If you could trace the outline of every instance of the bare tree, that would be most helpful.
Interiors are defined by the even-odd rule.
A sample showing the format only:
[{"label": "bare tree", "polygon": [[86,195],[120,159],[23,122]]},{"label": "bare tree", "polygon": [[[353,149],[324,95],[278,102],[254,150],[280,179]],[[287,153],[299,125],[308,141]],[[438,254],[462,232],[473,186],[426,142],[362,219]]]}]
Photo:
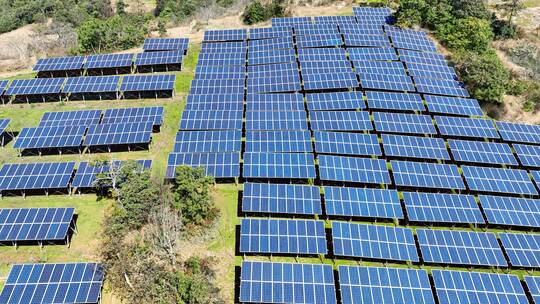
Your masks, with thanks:
[{"label": "bare tree", "polygon": [[178,211],[172,208],[167,204],[161,204],[155,208],[150,216],[148,229],[150,240],[156,249],[157,248],[167,258],[172,266],[176,265],[177,259],[177,253],[179,249],[179,242],[182,229],[182,222],[178,213]]}]

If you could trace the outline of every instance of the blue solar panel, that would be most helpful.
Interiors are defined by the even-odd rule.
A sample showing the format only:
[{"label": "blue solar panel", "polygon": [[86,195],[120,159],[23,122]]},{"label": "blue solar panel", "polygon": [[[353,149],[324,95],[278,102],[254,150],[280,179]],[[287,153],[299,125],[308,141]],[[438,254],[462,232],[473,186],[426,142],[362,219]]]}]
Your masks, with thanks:
[{"label": "blue solar panel", "polygon": [[217,79],[212,75],[219,75],[221,76],[226,75],[231,75],[226,78],[245,78],[246,68],[245,66],[203,66],[197,65],[195,72],[195,77],[198,79]]},{"label": "blue solar panel", "polygon": [[336,295],[332,265],[314,264],[302,264],[258,262],[243,261],[240,279],[240,294],[239,298],[241,303],[289,303],[298,304],[302,303],[323,304],[331,304],[336,303]]},{"label": "blue solar panel", "polygon": [[187,103],[185,107],[184,106],[184,111],[212,111],[243,111],[244,107],[243,102],[222,102],[216,101],[218,102],[211,102],[191,103]]},{"label": "blue solar panel", "polygon": [[449,145],[455,160],[462,162],[469,162],[491,164],[503,164],[518,165],[517,161],[514,156],[510,147],[508,144],[488,142],[457,140],[448,140]]},{"label": "blue solar panel", "polygon": [[406,114],[394,113],[373,112],[373,116],[375,124],[375,129],[380,132],[402,133],[421,134],[437,134],[435,127],[432,122],[431,117],[427,115]]},{"label": "blue solar panel", "polygon": [[300,179],[315,178],[316,176],[313,154],[274,153],[254,153],[246,152],[244,155],[244,167],[243,176],[246,178],[271,178]]},{"label": "blue solar panel", "polygon": [[388,33],[391,37],[393,45],[395,48],[416,50],[420,51],[431,52],[437,52],[437,49],[434,43],[426,37],[422,37],[413,35],[396,35],[392,33]]},{"label": "blue solar panel", "polygon": [[509,258],[510,264],[517,267],[540,267],[540,235],[536,235],[513,233],[499,233],[500,240],[505,251]]},{"label": "blue solar panel", "polygon": [[214,41],[235,41],[246,40],[248,36],[248,31],[245,29],[227,29],[225,30],[209,30],[205,31],[204,35],[203,42]]},{"label": "blue solar panel", "polygon": [[386,36],[381,25],[375,24],[364,23],[358,24],[340,24],[340,32],[344,34],[345,36],[350,35],[365,35]]},{"label": "blue solar panel", "polygon": [[[0,136],[4,133],[11,120],[9,119],[0,119]],[[45,114],[47,114],[46,112]]]},{"label": "blue solar panel", "polygon": [[290,76],[295,74],[298,75],[298,67],[296,63],[282,63],[278,64],[267,65],[251,66],[247,66],[248,78],[268,77],[266,76],[275,77],[281,75],[286,75]]},{"label": "blue solar panel", "polygon": [[429,112],[438,113],[459,115],[468,116],[484,116],[483,112],[477,100],[475,99],[469,99],[454,97],[446,97],[440,96],[424,95]]},{"label": "blue solar panel", "polygon": [[404,67],[402,62],[395,61],[355,61],[353,63],[357,74],[361,75],[362,74],[379,74],[401,76],[407,76],[407,72]]},{"label": "blue solar panel", "polygon": [[443,139],[438,138],[424,137],[410,136],[396,135],[382,134],[382,140],[384,151],[386,156],[428,159],[442,159],[449,160],[450,156],[446,148],[446,145]]},{"label": "blue solar panel", "polygon": [[191,81],[190,94],[242,94],[244,91],[244,79],[236,79],[195,79]]},{"label": "blue solar panel", "polygon": [[[293,36],[292,28],[288,26],[277,26],[273,26],[268,28],[251,28],[249,31],[250,44],[254,42],[253,40],[260,39],[269,39],[271,38],[286,37],[288,38]],[[308,18],[310,17],[305,17]]]},{"label": "blue solar panel", "polygon": [[63,93],[87,93],[110,92],[118,92],[118,84],[120,80],[120,76],[85,76],[83,77],[78,77],[68,78],[62,90]]},{"label": "blue solar panel", "polygon": [[425,263],[455,264],[462,265],[505,266],[507,265],[504,255],[499,245],[495,233],[490,233],[463,231],[442,230],[420,229],[416,229],[420,249]]},{"label": "blue solar panel", "polygon": [[188,103],[210,103],[214,102],[218,103],[227,102],[236,102],[243,103],[244,99],[244,94],[188,94],[186,101]]},{"label": "blue solar panel", "polygon": [[17,138],[13,146],[14,149],[33,149],[58,148],[79,147],[82,141],[87,126],[79,126],[44,127],[28,128],[23,128]]},{"label": "blue solar panel", "polygon": [[[93,163],[89,162],[81,162],[77,170],[72,183],[72,186],[76,188],[89,188],[97,186],[94,184],[99,178],[103,181],[109,180],[108,175],[100,176],[100,174],[108,173],[112,171],[115,172],[121,169],[127,162],[125,161],[114,160],[111,167],[110,162],[97,162]],[[136,161],[142,171],[151,169],[152,164],[152,160],[138,160]]]},{"label": "blue solar panel", "polygon": [[232,42],[208,42],[202,43],[200,53],[204,54],[213,53],[245,53],[247,50],[247,45],[248,45],[246,41],[234,41]]},{"label": "blue solar panel", "polygon": [[386,16],[391,15],[391,11],[390,8],[386,7],[380,7],[360,6],[353,6],[353,11],[354,15],[359,16]]},{"label": "blue solar panel", "polygon": [[248,152],[313,152],[311,141],[311,136],[310,132],[306,130],[307,131],[246,131],[246,146],[245,151]]},{"label": "blue solar panel", "polygon": [[172,74],[160,74],[158,75],[130,75],[124,76],[121,84],[120,91],[126,92],[149,91],[172,90],[174,89],[174,84],[176,79],[176,75]]},{"label": "blue solar panel", "polygon": [[303,74],[303,82],[305,90],[321,90],[328,89],[351,88],[358,88],[358,81],[356,75],[352,72],[337,72],[332,74]]},{"label": "blue solar panel", "polygon": [[272,21],[272,27],[289,26],[297,25],[302,24],[311,24],[312,22],[312,17],[284,17],[282,18],[272,18],[271,23]]},{"label": "blue solar panel", "polygon": [[357,21],[361,24],[373,24],[382,25],[386,23],[393,23],[394,21],[393,17],[389,15],[388,16],[376,15],[357,15]]},{"label": "blue solar panel", "polygon": [[146,52],[137,54],[135,61],[135,66],[149,66],[169,64],[181,64],[183,59],[184,50],[175,50],[173,51],[168,51]]},{"label": "blue solar panel", "polygon": [[292,94],[249,94],[246,99],[247,103],[247,112],[254,111],[304,111],[304,105],[303,94],[294,93]]},{"label": "blue solar panel", "polygon": [[256,40],[249,40],[249,51],[267,51],[285,49],[294,49],[294,42],[292,36],[292,32],[291,35],[287,37],[280,37],[268,39]]},{"label": "blue solar panel", "polygon": [[27,95],[50,94],[57,94],[61,92],[62,86],[67,78],[34,78],[32,79],[19,79],[13,80],[6,92],[5,95]]},{"label": "blue solar panel", "polygon": [[470,137],[481,138],[500,138],[497,130],[490,119],[478,119],[457,117],[439,116],[435,116],[435,120],[441,134],[448,136]]},{"label": "blue solar panel", "polygon": [[415,81],[418,92],[423,93],[443,95],[463,97],[468,97],[470,96],[463,83],[453,80],[436,79],[430,78],[418,77],[414,77],[414,81]]},{"label": "blue solar panel", "polygon": [[488,223],[502,225],[526,227],[540,227],[540,200],[535,199],[531,199],[511,197],[504,197],[480,195],[479,198]]},{"label": "blue solar panel", "polygon": [[[441,65],[446,65],[446,60],[444,55],[438,53],[434,53],[418,51],[402,49],[397,49],[401,61],[409,63],[409,62],[416,63],[428,64]],[[425,32],[424,35],[425,37]]]},{"label": "blue solar panel", "polygon": [[355,16],[315,16],[314,19],[315,24],[346,24],[351,23],[355,24],[356,20]]},{"label": "blue solar panel", "polygon": [[167,178],[171,179],[175,177],[175,171],[177,166],[202,167],[205,169],[205,173],[216,178],[228,178],[239,177],[240,173],[240,156],[238,152],[232,152],[228,153],[173,153],[169,154],[167,166]]},{"label": "blue solar panel", "polygon": [[79,110],[77,111],[51,112],[44,113],[40,121],[39,125],[40,127],[65,126],[86,125],[99,123],[102,111],[100,110]]},{"label": "blue solar panel", "polygon": [[401,207],[398,194],[396,190],[379,189],[357,188],[335,187],[325,186],[324,191],[326,210],[327,215],[351,217],[401,219],[404,217]]},{"label": "blue solar panel", "polygon": [[334,221],[332,224],[332,239],[334,246],[334,255],[339,256],[356,257],[387,260],[410,261],[416,262],[419,261],[414,239],[412,229],[372,225],[354,224]]},{"label": "blue solar panel", "polygon": [[104,270],[101,264],[91,263],[73,263],[59,264],[17,264],[13,265],[8,276],[0,297],[0,303],[19,304],[36,303],[36,304],[59,303],[96,303],[100,302],[102,288],[104,277]]},{"label": "blue solar panel", "polygon": [[297,92],[301,90],[301,83],[299,75],[295,73],[296,74],[273,77],[268,77],[248,78],[247,83],[247,90],[248,94],[263,93],[270,93],[293,92]]},{"label": "blue solar panel", "polygon": [[457,166],[444,164],[426,163],[402,161],[391,160],[392,170],[396,185],[401,186],[428,188],[461,189],[466,189]]},{"label": "blue solar panel", "polygon": [[[414,85],[410,77],[405,75],[393,75],[385,74],[367,73],[359,74],[360,81],[362,88],[375,89],[387,90],[398,91],[415,91]],[[380,72],[383,73],[383,71]]]},{"label": "blue solar panel", "polygon": [[144,43],[142,47],[144,51],[159,51],[180,50],[188,50],[189,38],[145,38]]},{"label": "blue solar panel", "polygon": [[[446,64],[442,62],[440,66],[438,62],[434,62],[434,64],[430,64],[410,62],[406,62],[407,69],[410,76],[416,77],[420,77],[453,81],[457,81],[458,79],[457,75],[454,69],[450,67],[446,66]],[[430,59],[426,59],[422,61],[430,61]]]},{"label": "blue solar panel", "polygon": [[32,208],[18,209],[0,209],[0,242],[15,241],[46,241],[65,240],[67,236],[73,220],[74,212],[74,208]]},{"label": "blue solar panel", "polygon": [[524,276],[524,280],[526,283],[533,300],[534,303],[540,303],[540,277],[532,276]]},{"label": "blue solar panel", "polygon": [[321,200],[318,186],[282,184],[245,183],[242,198],[242,211],[252,213],[270,213],[293,214],[322,214]]},{"label": "blue solar panel", "polygon": [[85,56],[72,56],[70,57],[63,57],[45,58],[39,59],[35,66],[33,67],[33,71],[39,72],[44,71],[59,71],[78,70],[82,69],[83,65],[85,61]]},{"label": "blue solar panel", "polygon": [[375,267],[343,266],[339,266],[339,282],[342,304],[349,304],[372,303],[389,304],[402,303],[435,304],[428,275],[425,270]]},{"label": "blue solar panel", "polygon": [[242,135],[240,130],[228,130],[226,131],[181,131],[177,133],[175,141],[174,152],[183,153],[201,153],[224,152],[241,152],[241,139]]},{"label": "blue solar panel", "polygon": [[264,219],[242,219],[240,230],[239,251],[242,253],[259,253],[282,254],[302,254],[306,255],[325,254],[328,252],[324,225],[324,221],[304,220],[286,220]]},{"label": "blue solar panel", "polygon": [[365,155],[369,156],[374,155],[382,155],[377,136],[370,134],[349,133],[341,132],[328,132],[314,131],[315,141],[315,149],[317,153],[324,154],[357,155]]},{"label": "blue solar panel", "polygon": [[106,124],[93,125],[89,126],[87,134],[83,144],[85,146],[115,145],[130,144],[138,144],[149,143],[151,140],[152,126],[153,128],[152,122],[140,122],[138,123]]},{"label": "blue solar panel", "polygon": [[4,164],[0,170],[0,191],[11,190],[45,189],[60,189],[67,188],[73,172],[75,164],[74,162],[59,163],[39,163],[17,164]]},{"label": "blue solar panel", "polygon": [[423,111],[425,110],[422,100],[421,96],[418,94],[396,93],[383,92],[375,91],[366,91],[367,100],[369,108],[376,109],[400,110]]},{"label": "blue solar panel", "polygon": [[462,166],[463,174],[470,190],[504,193],[526,194],[537,195],[538,193],[525,170],[480,167],[470,166]]},{"label": "blue solar panel", "polygon": [[287,112],[281,111],[268,111],[254,112],[250,111],[246,113],[246,130],[308,130],[306,111],[291,111]]},{"label": "blue solar panel", "polygon": [[353,92],[340,92],[324,93],[306,94],[307,106],[309,111],[341,110],[347,110],[352,109],[356,110],[365,108],[365,102],[363,101],[363,97],[362,92],[355,91]]},{"label": "blue solar panel", "polygon": [[349,47],[376,47],[387,48],[391,47],[390,42],[387,36],[382,34],[378,35],[374,35],[374,33],[365,33],[361,34],[346,33],[344,36],[345,45]]},{"label": "blue solar panel", "polygon": [[339,33],[337,24],[327,23],[325,24],[301,24],[297,25],[294,27],[295,31],[295,34],[298,36],[314,35],[335,34],[333,33],[338,34]]},{"label": "blue solar panel", "polygon": [[282,63],[295,63],[296,59],[295,50],[293,49],[284,49],[270,50],[254,51],[256,52],[250,50],[248,53],[248,65],[264,65]]},{"label": "blue solar panel", "polygon": [[324,32],[323,34],[319,35],[314,34],[306,36],[298,35],[296,37],[296,44],[299,49],[304,48],[311,48],[334,47],[343,46],[343,41],[341,35],[337,33]]},{"label": "blue solar panel", "polygon": [[359,183],[382,184],[390,184],[391,182],[386,163],[384,160],[364,158],[345,157],[325,155],[319,155],[319,168],[321,180],[354,182]]},{"label": "blue solar panel", "polygon": [[506,304],[522,304],[529,303],[524,292],[519,278],[515,275],[501,274],[480,272],[440,270],[433,270],[432,275],[437,296],[440,304],[467,303]]},{"label": "blue solar panel", "polygon": [[514,123],[497,121],[496,126],[500,133],[502,138],[507,141],[540,144],[540,126],[536,125],[531,125]]},{"label": "blue solar panel", "polygon": [[300,63],[314,61],[312,62],[319,61],[333,62],[336,61],[347,61],[347,54],[345,50],[340,48],[316,48],[312,49],[298,49],[298,56]]},{"label": "blue solar panel", "polygon": [[345,111],[331,111],[327,112],[315,111],[310,113],[311,129],[314,130],[325,130],[352,131],[373,130],[373,126],[370,119],[368,111],[357,111],[353,112]]},{"label": "blue solar panel", "polygon": [[398,60],[398,57],[396,53],[394,48],[349,48],[348,51],[350,60],[355,61],[379,61]]},{"label": "blue solar panel", "polygon": [[527,145],[521,144],[513,144],[513,147],[520,161],[524,166],[535,167],[540,167],[540,146]]},{"label": "blue solar panel", "polygon": [[335,73],[342,74],[349,74],[348,77],[352,77],[351,74],[354,74],[351,63],[349,61],[341,60],[339,61],[301,61],[300,64],[302,75],[308,75],[331,74]]},{"label": "blue solar panel", "polygon": [[125,108],[107,109],[104,113],[103,118],[101,123],[104,124],[133,123],[138,122],[146,122],[148,121],[153,123],[153,126],[158,126],[162,125],[164,108],[161,106],[157,106],[155,107]]},{"label": "blue solar panel", "polygon": [[133,65],[134,54],[128,53],[126,54],[103,54],[91,55],[87,57],[83,67],[86,69],[114,68],[130,67]]},{"label": "blue solar panel", "polygon": [[478,205],[473,195],[449,194],[422,193],[414,192],[402,192],[403,198],[406,207],[408,219],[414,222],[443,223],[472,223],[483,224],[485,223]]},{"label": "blue solar panel", "polygon": [[184,111],[182,114],[182,118],[180,124],[180,130],[242,130],[242,121],[243,111],[227,111]]}]

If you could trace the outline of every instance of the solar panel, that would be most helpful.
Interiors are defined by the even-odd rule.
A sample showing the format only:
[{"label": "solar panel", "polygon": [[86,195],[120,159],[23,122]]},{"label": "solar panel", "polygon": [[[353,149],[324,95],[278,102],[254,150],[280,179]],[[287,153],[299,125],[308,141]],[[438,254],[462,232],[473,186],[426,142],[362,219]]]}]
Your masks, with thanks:
[{"label": "solar panel", "polygon": [[250,213],[269,213],[292,214],[322,214],[320,193],[318,186],[280,184],[245,183],[242,198],[242,211]]},{"label": "solar panel", "polygon": [[301,84],[299,75],[296,72],[295,74],[272,77],[268,77],[248,78],[247,83],[247,90],[248,94],[261,93],[270,93],[293,92],[297,92],[301,90]]},{"label": "solar panel", "polygon": [[517,267],[540,267],[540,235],[536,235],[517,233],[498,233],[504,250],[509,258],[510,264]]},{"label": "solar panel", "polygon": [[246,53],[248,45],[246,41],[234,41],[232,42],[208,42],[202,43],[200,53],[206,54],[211,53]]},{"label": "solar panel", "polygon": [[294,93],[287,93],[283,94],[276,93],[272,94],[248,94],[246,99],[247,103],[247,112],[254,111],[304,111],[304,102],[302,94]]},{"label": "solar panel", "polygon": [[540,227],[540,200],[523,198],[479,195],[480,203],[486,216],[488,223],[501,225],[527,227]]},{"label": "solar panel", "polygon": [[292,77],[300,75],[299,73],[297,65],[292,63],[284,63],[282,64],[265,65],[255,66],[248,66],[248,79],[253,78],[262,78],[269,77],[274,78],[280,76]]},{"label": "solar panel", "polygon": [[391,33],[390,34],[392,41],[392,43],[395,48],[404,49],[408,49],[429,52],[437,52],[437,49],[434,43],[426,37],[422,37],[413,35],[395,35]]},{"label": "solar panel", "polygon": [[325,230],[323,221],[306,220],[287,220],[265,219],[242,219],[241,223],[240,232],[239,251],[242,253],[260,253],[283,254],[301,254],[308,255],[325,254],[328,252],[327,248]]},{"label": "solar panel", "polygon": [[313,154],[275,153],[258,153],[246,152],[244,155],[244,167],[243,176],[246,178],[281,178],[302,179],[315,178],[316,176]]},{"label": "solar panel", "polygon": [[507,263],[494,233],[489,233],[465,231],[442,230],[420,229],[416,229],[420,249],[425,263],[457,264],[462,265],[506,266]]},{"label": "solar panel", "polygon": [[174,148],[174,152],[181,153],[201,153],[224,152],[241,152],[241,139],[242,135],[240,130],[227,130],[225,131],[181,131],[177,133]]},{"label": "solar panel", "polygon": [[322,111],[315,111],[310,113],[311,128],[312,130],[347,131],[351,131],[372,130],[373,128],[368,111],[357,111],[353,112],[347,111],[330,111],[326,112]]},{"label": "solar panel", "polygon": [[98,303],[101,297],[101,293],[104,277],[104,270],[101,264],[93,263],[70,263],[64,264],[58,263],[56,264],[15,264],[12,266],[1,294],[0,295],[0,302],[14,304],[37,303]]},{"label": "solar panel", "polygon": [[200,79],[205,79],[207,78],[212,79],[211,75],[231,75],[227,78],[245,78],[246,68],[245,66],[205,66],[197,65],[195,72],[195,78]]},{"label": "solar panel", "polygon": [[246,131],[246,144],[245,151],[248,152],[313,152],[311,141],[311,136],[310,132],[306,130],[307,131]]},{"label": "solar panel", "polygon": [[181,64],[183,59],[184,50],[175,50],[173,51],[166,51],[146,52],[137,54],[135,61],[135,66],[149,66],[169,64]]},{"label": "solar panel", "polygon": [[351,88],[358,88],[358,81],[356,75],[352,72],[337,72],[332,74],[303,74],[303,82],[305,90],[321,90],[328,89]]},{"label": "solar panel", "polygon": [[205,173],[216,178],[230,178],[239,177],[240,173],[240,156],[238,152],[225,152],[221,153],[173,153],[169,154],[167,166],[167,178],[172,179],[175,177],[175,171],[177,166],[202,167],[205,169]]},{"label": "solar panel", "polygon": [[185,107],[184,106],[184,111],[239,111],[243,111],[244,107],[243,103],[237,102],[206,102],[202,103],[187,103]]},{"label": "solar panel", "polygon": [[149,91],[172,90],[174,89],[174,84],[176,79],[176,75],[172,74],[159,74],[157,75],[130,75],[124,76],[121,84],[120,91],[126,92]]},{"label": "solar panel", "polygon": [[386,163],[384,160],[366,158],[360,158],[324,155],[319,155],[318,158],[319,162],[320,180],[339,181],[343,181],[359,183],[378,184],[390,184],[391,182]]},{"label": "solar panel", "polygon": [[279,37],[275,38],[258,40],[249,40],[249,50],[260,51],[265,51],[285,49],[294,49],[294,42],[292,36],[292,32],[289,36]]},{"label": "solar panel", "polygon": [[17,208],[11,209],[0,209],[0,242],[15,241],[49,241],[62,240],[66,239],[74,214],[74,208],[27,208],[23,209]]},{"label": "solar panel", "polygon": [[394,22],[392,16],[388,16],[368,15],[357,15],[357,18],[358,22],[362,24],[362,23],[382,25],[386,23],[390,23]]},{"label": "solar panel", "polygon": [[344,41],[346,46],[351,47],[378,47],[387,48],[391,47],[390,42],[387,36],[382,34],[378,35],[374,35],[374,33],[365,33],[361,34],[345,33],[344,36]]},{"label": "solar panel", "polygon": [[56,189],[67,188],[73,172],[75,164],[74,162],[67,162],[59,163],[38,163],[16,164],[11,163],[4,164],[0,170],[0,191],[11,190],[46,189]]},{"label": "solar panel", "polygon": [[531,125],[514,123],[497,121],[496,126],[500,133],[502,138],[507,141],[540,144],[540,126],[536,125]]},{"label": "solar panel", "polygon": [[50,112],[44,113],[40,121],[39,125],[40,127],[65,126],[86,125],[99,123],[102,111],[100,110],[78,110],[76,111]]},{"label": "solar panel", "polygon": [[467,162],[491,164],[501,164],[518,165],[517,161],[514,156],[510,147],[508,144],[488,142],[457,140],[448,140],[449,145],[455,160],[462,162]]},{"label": "solar panel", "polygon": [[395,61],[355,61],[353,63],[357,74],[361,75],[362,74],[379,74],[401,76],[407,76],[407,72],[404,67],[402,62]]},{"label": "solar panel", "polygon": [[160,51],[181,50],[188,50],[189,38],[146,38],[142,47],[144,51]]},{"label": "solar panel", "polygon": [[386,16],[391,15],[391,11],[390,8],[386,7],[379,7],[359,6],[353,6],[353,12],[355,16]]},{"label": "solar panel", "polygon": [[529,303],[524,292],[519,279],[516,275],[503,274],[479,272],[440,270],[433,270],[432,275],[437,296],[440,304],[449,304],[458,302],[468,303],[513,304],[524,303]]},{"label": "solar panel", "polygon": [[420,77],[436,79],[451,81],[457,81],[459,80],[455,71],[453,68],[447,66],[446,63],[440,63],[436,61],[432,61],[431,59],[424,59],[420,60],[415,58],[415,60],[429,63],[406,62],[407,69],[410,76],[416,77]]},{"label": "solar panel", "polygon": [[295,34],[298,36],[312,35],[337,34],[339,33],[337,24],[327,23],[325,24],[299,24],[294,26]]},{"label": "solar panel", "polygon": [[4,133],[11,120],[9,119],[0,119],[0,137]]},{"label": "solar panel", "polygon": [[13,80],[9,87],[6,91],[5,95],[9,96],[14,95],[28,95],[51,94],[57,94],[61,92],[62,86],[67,78],[34,78],[32,79],[19,79]]},{"label": "solar panel", "polygon": [[366,91],[367,101],[369,108],[376,109],[400,110],[423,111],[425,110],[422,100],[421,96],[418,94],[400,93],[396,93],[373,91]]},{"label": "solar panel", "polygon": [[341,73],[350,74],[354,74],[353,72],[351,62],[343,60],[338,61],[301,61],[300,64],[301,70],[303,75],[311,75]]},{"label": "solar panel", "polygon": [[236,41],[247,40],[248,36],[248,31],[245,29],[224,29],[220,30],[205,30],[204,35],[203,42],[216,41]]},{"label": "solar panel", "polygon": [[383,304],[402,303],[435,304],[428,276],[426,270],[374,267],[344,266],[339,266],[338,270],[339,274],[339,283],[342,302],[347,304],[368,303],[379,303]]},{"label": "solar panel", "polygon": [[414,77],[414,81],[415,81],[418,92],[423,93],[442,95],[456,96],[461,97],[468,97],[470,96],[463,83],[453,80],[436,79],[430,78],[418,77]]},{"label": "solar panel", "polygon": [[80,147],[84,134],[86,130],[86,126],[78,126],[45,127],[27,128],[23,128],[17,138],[13,146],[14,149],[34,149],[57,148]]},{"label": "solar panel", "polygon": [[291,26],[301,24],[311,24],[312,22],[312,17],[284,17],[282,18],[272,18],[271,23],[272,21],[272,27],[281,26]]},{"label": "solar panel", "polygon": [[431,117],[427,115],[406,114],[394,113],[373,112],[373,116],[375,125],[375,129],[380,132],[402,133],[421,134],[438,134],[432,122]]},{"label": "solar panel", "polygon": [[384,32],[382,27],[378,24],[362,23],[356,24],[340,24],[340,32],[345,35],[364,35],[387,36]]},{"label": "solar panel", "polygon": [[39,72],[46,71],[59,71],[78,70],[82,69],[83,65],[85,61],[85,56],[71,56],[69,57],[63,57],[45,58],[39,59],[37,63],[33,66],[33,71]]},{"label": "solar panel", "polygon": [[302,264],[259,262],[243,261],[240,280],[240,292],[239,301],[245,303],[310,303],[317,304],[328,303],[326,304],[336,303],[336,295],[333,272],[331,265],[317,264]]},{"label": "solar panel", "polygon": [[524,166],[535,167],[540,167],[540,147],[538,146],[519,144],[513,144],[513,147],[520,161]]},{"label": "solar panel", "polygon": [[439,116],[435,116],[435,120],[441,134],[448,136],[470,137],[481,138],[499,138],[497,130],[490,119],[478,119],[458,117]]},{"label": "solar panel", "polygon": [[343,132],[328,132],[314,131],[315,143],[315,149],[317,153],[324,154],[355,155],[365,155],[369,156],[374,155],[382,155],[377,136],[370,134],[349,133]]},{"label": "solar panel", "polygon": [[441,223],[468,223],[485,224],[484,219],[477,204],[473,195],[423,193],[413,192],[402,192],[404,202],[406,207],[408,219],[414,222]]},{"label": "solar panel", "polygon": [[283,111],[264,111],[256,112],[248,111],[246,114],[246,130],[262,130],[260,131],[269,130],[308,130],[306,111],[291,111],[287,112]]},{"label": "solar panel", "polygon": [[164,108],[161,106],[157,106],[153,107],[125,108],[106,109],[104,113],[103,118],[101,124],[118,124],[123,123],[146,122],[152,122],[154,126],[161,126],[163,119],[163,114]]},{"label": "solar panel", "polygon": [[[414,85],[410,77],[405,75],[378,74],[374,73],[362,73],[358,74],[362,88],[373,89],[389,90],[394,91],[415,91]],[[381,73],[385,73],[382,70]]]},{"label": "solar panel", "polygon": [[396,135],[382,134],[382,140],[384,151],[386,156],[390,156],[411,158],[432,159],[440,159],[449,160],[450,156],[447,151],[445,141],[439,138],[424,137],[410,136]]},{"label": "solar panel", "polygon": [[146,122],[113,124],[90,125],[85,139],[83,145],[88,147],[89,146],[113,145],[132,144],[143,144],[151,142],[151,135],[153,127],[152,122],[148,121]]},{"label": "solar panel", "polygon": [[385,61],[398,60],[398,57],[394,48],[348,48],[349,55],[350,61]]},{"label": "solar panel", "polygon": [[63,93],[87,93],[110,92],[118,92],[118,84],[120,80],[120,76],[85,76],[83,77],[74,77],[68,78],[62,90]]},{"label": "solar panel", "polygon": [[[125,161],[114,160],[112,163],[112,167],[110,162],[81,162],[77,170],[72,183],[72,186],[76,188],[87,188],[96,187],[95,182],[99,179],[109,178],[108,177],[99,175],[111,172],[111,168],[115,172],[121,169],[127,162]],[[145,170],[150,170],[152,165],[152,160],[136,160],[137,163],[141,170],[141,172]]]},{"label": "solar panel", "polygon": [[9,82],[9,80],[1,80],[0,78],[0,95],[4,92]]},{"label": "solar panel", "polygon": [[314,19],[315,24],[333,24],[356,23],[356,19],[355,16],[315,16]]},{"label": "solar panel", "polygon": [[365,109],[365,102],[363,101],[363,97],[362,92],[356,91],[352,92],[342,92],[322,93],[306,94],[307,105],[309,111],[341,110],[356,109]]},{"label": "solar panel", "polygon": [[134,55],[135,54],[129,53],[125,54],[105,54],[89,55],[86,59],[84,66],[85,69],[91,69],[112,68],[131,67],[133,63]]},{"label": "solar panel", "polygon": [[183,111],[179,129],[182,130],[242,130],[242,123],[243,111],[227,111]]},{"label": "solar panel", "polygon": [[540,277],[530,276],[524,276],[524,280],[526,283],[533,300],[534,303],[540,303]]},{"label": "solar panel", "polygon": [[190,94],[240,94],[244,93],[244,79],[229,79],[195,79],[191,81]]},{"label": "solar panel", "polygon": [[312,49],[298,49],[298,56],[300,63],[304,62],[315,61],[324,61],[328,62],[339,61],[347,61],[347,54],[345,50],[341,48],[314,48]]},{"label": "solar panel", "polygon": [[483,112],[477,100],[475,99],[469,99],[454,97],[446,97],[440,96],[424,95],[429,112],[438,113],[459,115],[468,116],[484,116]]},{"label": "solar panel", "polygon": [[236,102],[243,103],[244,99],[244,94],[189,94],[186,99],[186,103],[210,103],[215,102],[217,103],[222,102]]},{"label": "solar panel", "polygon": [[254,52],[250,50],[248,53],[248,65],[264,65],[282,63],[295,63],[296,59],[295,50],[293,49],[285,49],[269,50],[265,50]]},{"label": "solar panel", "polygon": [[337,33],[326,33],[322,35],[296,36],[296,44],[299,49],[304,48],[311,48],[332,47],[337,47],[343,45],[343,41],[341,35]]},{"label": "solar panel", "polygon": [[396,190],[361,188],[335,187],[325,186],[324,191],[326,210],[327,215],[352,217],[371,218],[377,218],[400,219],[404,217],[401,207],[398,194]]},{"label": "solar panel", "polygon": [[470,166],[462,166],[463,174],[470,190],[495,192],[500,193],[507,193],[526,194],[537,195],[538,193],[525,170],[480,167]]},{"label": "solar panel", "polygon": [[[397,49],[401,61],[406,62],[412,62],[423,63],[422,59],[427,59],[439,62],[440,64],[445,65],[446,63],[445,55],[434,52],[427,52],[411,50],[403,49]],[[425,37],[425,32],[418,32],[420,37]],[[395,33],[391,36],[399,36],[398,32],[392,31],[391,32]]]},{"label": "solar panel", "polygon": [[459,189],[466,189],[457,166],[444,164],[426,163],[403,161],[398,161],[392,160],[391,163],[393,175],[396,185],[401,186],[428,188]]},{"label": "solar panel", "polygon": [[249,35],[250,43],[257,39],[268,39],[280,37],[292,37],[293,33],[291,27],[287,26],[274,26],[267,28],[251,28],[249,31]]},{"label": "solar panel", "polygon": [[354,224],[334,221],[332,224],[332,240],[334,247],[334,255],[339,256],[356,257],[400,261],[411,261],[415,262],[419,261],[412,230],[407,228],[401,228],[385,226]]}]

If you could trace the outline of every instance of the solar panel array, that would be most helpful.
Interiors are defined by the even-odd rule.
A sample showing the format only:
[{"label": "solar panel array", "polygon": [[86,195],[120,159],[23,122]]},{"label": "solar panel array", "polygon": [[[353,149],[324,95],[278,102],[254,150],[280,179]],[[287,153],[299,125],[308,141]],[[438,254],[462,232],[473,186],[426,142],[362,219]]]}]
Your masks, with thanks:
[{"label": "solar panel array", "polygon": [[65,240],[73,223],[74,213],[74,208],[27,208],[23,209],[19,208],[7,209],[0,209],[0,242],[37,241],[56,241]]}]

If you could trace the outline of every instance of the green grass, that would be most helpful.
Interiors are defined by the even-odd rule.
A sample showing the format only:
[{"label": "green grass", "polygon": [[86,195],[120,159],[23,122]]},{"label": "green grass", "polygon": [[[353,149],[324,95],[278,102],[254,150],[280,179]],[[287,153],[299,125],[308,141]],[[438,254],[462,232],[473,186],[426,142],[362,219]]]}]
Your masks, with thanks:
[{"label": "green grass", "polygon": [[529,8],[540,7],[540,0],[525,0],[527,1],[523,1],[525,2],[523,3],[526,8]]}]

